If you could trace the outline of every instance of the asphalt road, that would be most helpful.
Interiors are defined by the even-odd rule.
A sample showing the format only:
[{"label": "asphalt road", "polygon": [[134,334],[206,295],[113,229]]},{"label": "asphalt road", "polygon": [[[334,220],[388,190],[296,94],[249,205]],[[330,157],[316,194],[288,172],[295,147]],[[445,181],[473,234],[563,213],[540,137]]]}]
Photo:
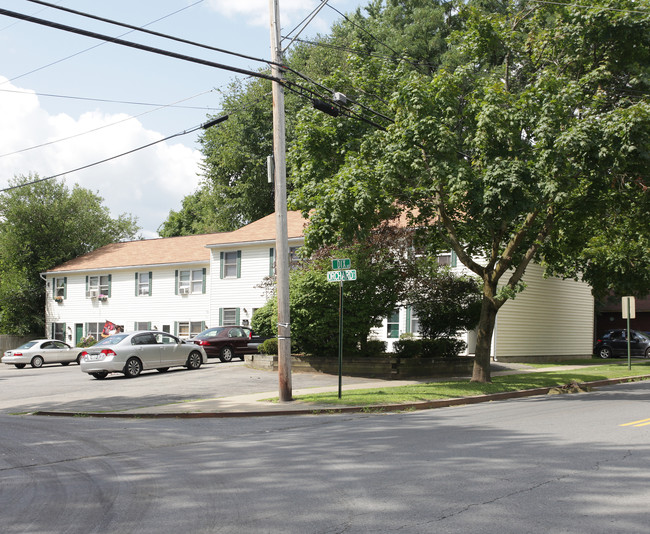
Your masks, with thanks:
[{"label": "asphalt road", "polygon": [[[650,382],[641,382],[602,388],[592,393],[538,397],[407,413],[220,419],[123,420],[0,415],[0,532],[7,533],[300,533],[586,533],[646,533],[650,522],[650,427],[636,421],[650,422]],[[0,373],[0,392],[19,375]],[[121,385],[148,381],[144,377],[111,382]],[[30,399],[22,405],[37,404],[37,394],[29,388]],[[52,399],[45,388],[41,393],[44,403]],[[221,370],[235,375],[238,364]],[[102,400],[107,401],[110,389],[101,389]],[[179,370],[177,377],[194,374]],[[110,383],[90,380],[93,385]]]}]

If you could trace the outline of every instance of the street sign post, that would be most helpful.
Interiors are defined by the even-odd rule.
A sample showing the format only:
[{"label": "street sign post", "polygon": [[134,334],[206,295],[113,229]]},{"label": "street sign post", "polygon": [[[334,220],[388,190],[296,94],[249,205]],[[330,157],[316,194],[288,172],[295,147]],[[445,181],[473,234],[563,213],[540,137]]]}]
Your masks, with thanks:
[{"label": "street sign post", "polygon": [[355,281],[357,278],[357,273],[355,269],[349,269],[351,266],[351,259],[333,259],[331,263],[333,271],[327,271],[327,276],[328,282],[339,282],[339,340],[338,363],[338,398],[342,398],[342,363],[343,331],[343,281]]},{"label": "street sign post", "polygon": [[627,333],[626,331],[627,339],[628,365],[628,369],[631,369],[631,351],[630,328],[630,319],[635,319],[635,298],[632,296],[623,296],[622,299],[622,317],[627,320]]}]

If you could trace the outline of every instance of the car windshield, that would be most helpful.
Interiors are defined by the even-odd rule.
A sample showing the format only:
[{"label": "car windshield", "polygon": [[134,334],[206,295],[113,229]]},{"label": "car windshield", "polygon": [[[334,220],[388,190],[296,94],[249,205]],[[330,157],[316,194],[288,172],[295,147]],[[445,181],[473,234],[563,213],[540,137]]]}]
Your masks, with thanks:
[{"label": "car windshield", "polygon": [[19,349],[26,349],[30,348],[36,344],[36,341],[30,341],[16,348]]},{"label": "car windshield", "polygon": [[211,328],[204,331],[200,333],[196,336],[197,338],[212,337],[217,336],[223,332],[226,328],[227,327],[217,327],[215,328]]},{"label": "car windshield", "polygon": [[97,346],[115,345],[117,344],[127,337],[127,334],[114,334],[99,341],[96,345]]}]

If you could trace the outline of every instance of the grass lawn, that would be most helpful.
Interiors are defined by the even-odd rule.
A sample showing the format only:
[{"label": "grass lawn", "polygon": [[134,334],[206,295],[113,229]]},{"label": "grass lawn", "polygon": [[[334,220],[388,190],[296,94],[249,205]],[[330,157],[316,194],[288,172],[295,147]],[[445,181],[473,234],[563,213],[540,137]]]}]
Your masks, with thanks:
[{"label": "grass lawn", "polygon": [[[583,360],[579,362],[571,362],[571,366],[580,365],[580,368],[562,370],[529,372],[529,373],[492,377],[492,383],[486,384],[469,382],[469,378],[461,381],[444,381],[393,387],[387,384],[385,388],[342,391],[342,398],[338,399],[338,392],[295,396],[296,400],[321,404],[367,406],[387,404],[414,403],[440,399],[453,398],[565,385],[575,382],[579,383],[631,376],[650,375],[650,361],[633,361],[631,370],[628,370],[627,360],[604,364],[596,363],[592,360]],[[557,368],[564,364],[553,363],[534,366],[540,369],[547,367]]]}]

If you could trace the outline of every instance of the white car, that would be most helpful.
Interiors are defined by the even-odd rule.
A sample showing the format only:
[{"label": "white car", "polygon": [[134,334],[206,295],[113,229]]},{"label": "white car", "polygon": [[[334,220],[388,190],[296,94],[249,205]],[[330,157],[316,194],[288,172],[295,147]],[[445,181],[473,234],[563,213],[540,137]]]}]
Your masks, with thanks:
[{"label": "white car", "polygon": [[8,365],[13,365],[22,370],[28,363],[34,368],[41,368],[43,364],[56,363],[60,363],[65,366],[72,362],[80,363],[80,357],[83,349],[77,347],[73,347],[61,341],[53,339],[36,339],[28,342],[12,350],[5,351],[2,362]]},{"label": "white car", "polygon": [[130,378],[138,376],[143,370],[155,369],[161,372],[165,372],[172,366],[184,366],[191,370],[199,368],[203,363],[207,363],[207,356],[203,348],[194,344],[189,344],[170,334],[158,331],[137,331],[129,333],[116,333],[101,340],[96,344],[84,350],[81,355],[81,370],[98,379],[104,379],[110,373],[121,373]]}]

